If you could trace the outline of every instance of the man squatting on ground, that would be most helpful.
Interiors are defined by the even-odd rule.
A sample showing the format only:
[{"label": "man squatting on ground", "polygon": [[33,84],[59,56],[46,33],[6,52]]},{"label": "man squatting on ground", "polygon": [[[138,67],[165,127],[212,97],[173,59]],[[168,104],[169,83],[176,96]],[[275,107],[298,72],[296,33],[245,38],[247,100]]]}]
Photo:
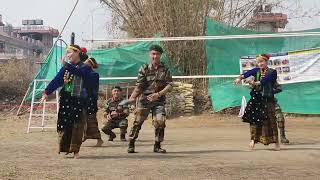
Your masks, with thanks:
[{"label": "man squatting on ground", "polygon": [[108,99],[105,104],[105,108],[104,117],[105,117],[107,121],[103,127],[102,130],[105,134],[109,135],[109,141],[113,141],[113,140],[116,136],[114,132],[111,131],[116,128],[120,128],[120,137],[121,141],[126,141],[125,133],[126,134],[127,133],[128,121],[126,118],[129,116],[129,109],[127,105],[119,105],[120,102],[124,100],[122,96],[122,91],[121,87],[117,86],[115,86],[112,90],[112,98]]}]

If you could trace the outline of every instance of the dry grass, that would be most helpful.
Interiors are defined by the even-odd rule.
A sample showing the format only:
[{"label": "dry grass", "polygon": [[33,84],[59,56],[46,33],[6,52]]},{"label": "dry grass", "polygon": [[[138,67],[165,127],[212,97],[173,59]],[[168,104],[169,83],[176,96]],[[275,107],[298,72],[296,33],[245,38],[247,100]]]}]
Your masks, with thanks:
[{"label": "dry grass", "polygon": [[8,60],[1,60],[0,63],[0,84],[1,92],[0,96],[9,95],[20,95],[24,93],[28,87],[29,84],[32,80],[35,74],[37,69],[37,65],[34,62],[34,60],[27,59],[25,60],[21,60],[12,59]]}]

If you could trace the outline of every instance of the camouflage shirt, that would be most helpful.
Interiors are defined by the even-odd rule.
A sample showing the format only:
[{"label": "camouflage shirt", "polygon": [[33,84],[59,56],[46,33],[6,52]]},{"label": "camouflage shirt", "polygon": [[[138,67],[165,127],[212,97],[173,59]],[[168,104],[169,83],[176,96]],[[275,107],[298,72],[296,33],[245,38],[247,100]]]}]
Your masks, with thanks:
[{"label": "camouflage shirt", "polygon": [[151,63],[150,64],[146,64],[142,66],[139,70],[137,81],[136,85],[142,93],[142,94],[146,94],[145,95],[159,92],[164,89],[167,85],[172,83],[172,78],[171,74],[169,70],[165,65],[161,63],[158,69],[154,68]]},{"label": "camouflage shirt", "polygon": [[129,109],[127,105],[119,106],[119,103],[125,99],[121,98],[118,98],[120,99],[116,100],[112,98],[111,98],[107,100],[105,104],[105,111],[107,114],[111,114],[111,112],[115,111],[119,114],[118,115],[115,119],[123,119],[129,116]]}]

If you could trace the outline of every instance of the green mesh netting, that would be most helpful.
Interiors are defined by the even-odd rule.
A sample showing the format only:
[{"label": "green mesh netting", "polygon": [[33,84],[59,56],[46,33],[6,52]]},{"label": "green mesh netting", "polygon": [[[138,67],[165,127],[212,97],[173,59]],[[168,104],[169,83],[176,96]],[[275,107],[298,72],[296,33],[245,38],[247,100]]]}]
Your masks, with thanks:
[{"label": "green mesh netting", "polygon": [[[207,40],[206,44],[207,62],[208,60],[207,73],[210,75],[237,75],[240,73],[239,62],[241,56],[254,55],[264,53],[273,53],[293,51],[318,47],[320,47],[320,36],[309,36],[307,37],[264,38],[244,39],[216,40]],[[283,86],[283,92],[277,96],[280,104],[284,112],[307,114],[320,114],[319,101],[320,103],[320,81],[315,82],[288,84]],[[217,111],[227,108],[241,105],[242,96],[249,98],[249,89],[233,85],[234,78],[217,78],[209,80],[209,94],[213,103],[214,110]],[[207,18],[206,26],[206,33],[208,36],[229,35],[247,35],[261,33],[232,27],[219,23]],[[312,29],[308,32],[319,32],[320,29]]]},{"label": "green mesh netting", "polygon": [[[149,47],[154,44],[159,44],[159,42],[144,42],[140,43],[136,43],[128,45],[115,48],[105,49],[99,49],[86,52],[90,57],[94,57],[99,65],[99,67],[97,71],[101,77],[136,77],[139,69],[143,64],[148,63],[150,59],[148,54],[149,52]],[[61,47],[55,47],[52,51],[47,57],[39,70],[36,75],[34,79],[45,79],[49,80],[53,79],[61,67],[60,60],[64,54],[66,49]],[[161,58],[162,62],[166,63],[174,76],[180,74],[178,69],[172,66],[169,62],[169,60],[165,52],[164,52]],[[111,84],[116,83],[127,82],[130,80],[101,80],[99,84]],[[27,100],[31,100],[32,95],[33,83],[29,86],[31,87],[27,95]],[[37,84],[37,89],[45,89],[45,82],[41,82]],[[39,97],[42,92],[37,90],[35,93],[35,97]]]}]

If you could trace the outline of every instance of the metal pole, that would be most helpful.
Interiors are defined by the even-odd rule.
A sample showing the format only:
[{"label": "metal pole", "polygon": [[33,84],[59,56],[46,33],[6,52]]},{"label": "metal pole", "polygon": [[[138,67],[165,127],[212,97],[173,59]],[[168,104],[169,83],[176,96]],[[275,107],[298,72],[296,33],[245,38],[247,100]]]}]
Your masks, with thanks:
[{"label": "metal pole", "polygon": [[[94,28],[94,22],[92,21],[94,21],[93,17],[94,19],[93,14],[93,10],[91,13],[92,23],[91,32],[92,30],[91,34],[92,33],[91,35],[93,40],[94,34],[94,31],[93,33],[94,30],[93,31]],[[93,41],[91,43],[91,51],[93,48]]]},{"label": "metal pole", "polygon": [[126,94],[126,99],[130,98],[129,97],[129,83],[127,83]]},{"label": "metal pole", "polygon": [[57,65],[58,67],[58,62],[57,57],[58,59],[57,48],[57,43],[56,41],[54,50],[55,54],[55,58],[56,56],[55,61],[55,63],[56,67],[55,65],[56,70],[56,74],[58,72],[58,68]]},{"label": "metal pole", "polygon": [[[41,122],[42,131],[44,131],[44,127],[45,115],[46,111],[45,113],[46,105],[46,100],[43,101],[42,117],[42,124]],[[45,82],[45,88],[47,86],[47,82]]]},{"label": "metal pole", "polygon": [[152,38],[138,38],[118,39],[85,39],[82,41],[91,42],[89,41],[96,42],[142,42],[163,41],[180,41],[201,40],[217,40],[238,39],[242,39],[263,38],[274,38],[293,37],[297,37],[316,36],[320,36],[320,32],[292,32],[288,33],[283,33],[265,34],[261,34],[241,35],[228,35],[208,36],[196,36],[176,37],[172,37]]},{"label": "metal pole", "polygon": [[27,133],[31,132],[30,131],[32,117],[33,113],[33,109],[35,94],[35,92],[37,80],[35,79],[34,81],[32,95],[31,106],[29,118],[28,123]]},{"label": "metal pole", "polygon": [[[42,131],[44,131],[45,121],[46,106],[46,100],[44,100],[43,105],[42,118],[42,122],[41,127],[42,125]],[[47,81],[43,82],[45,83],[45,87],[47,87]]]},{"label": "metal pole", "polygon": [[63,52],[62,44],[62,39],[60,37],[60,51],[61,53],[60,60],[63,56],[62,50]]},{"label": "metal pole", "polygon": [[56,90],[56,105],[57,115],[59,111],[59,92],[60,91]]},{"label": "metal pole", "polygon": [[75,44],[75,33],[73,31],[71,34],[71,39],[70,44],[73,45]]}]

